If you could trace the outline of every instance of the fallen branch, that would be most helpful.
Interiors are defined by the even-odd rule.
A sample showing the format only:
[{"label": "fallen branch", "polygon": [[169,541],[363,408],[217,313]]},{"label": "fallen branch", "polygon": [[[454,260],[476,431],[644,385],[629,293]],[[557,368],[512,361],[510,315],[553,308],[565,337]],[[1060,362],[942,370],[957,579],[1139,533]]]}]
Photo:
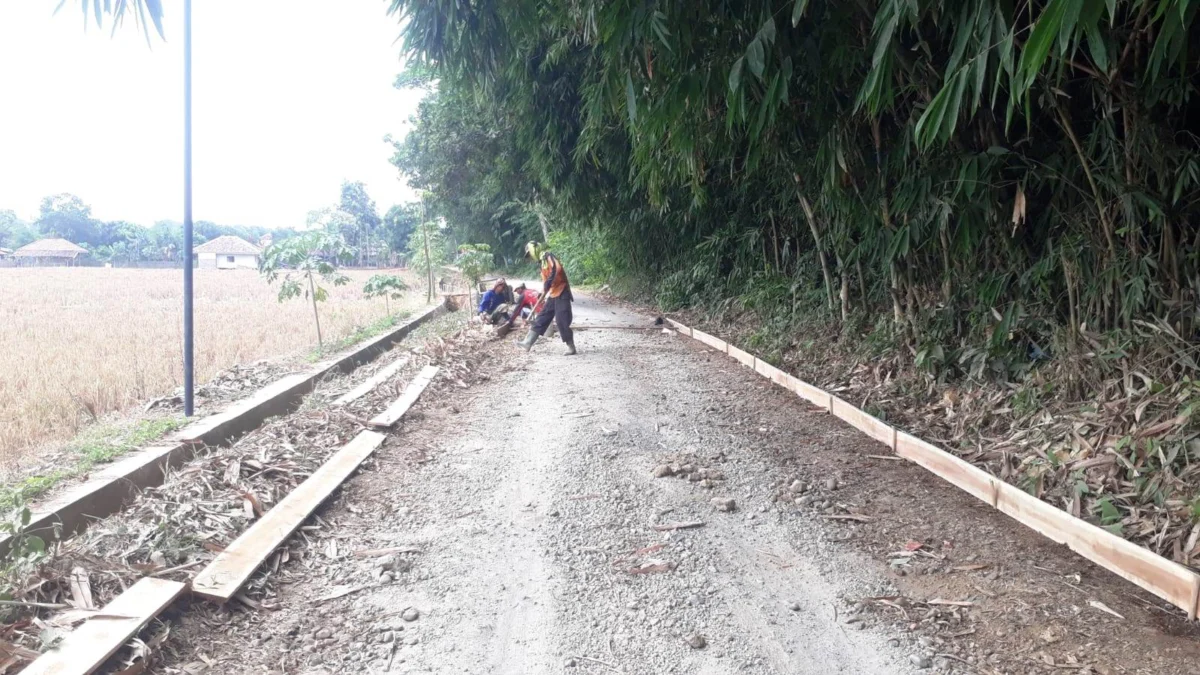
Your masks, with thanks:
[{"label": "fallen branch", "polygon": [[421,549],[414,547],[392,547],[376,549],[361,550],[353,552],[354,556],[359,558],[378,557],[391,554],[400,553],[422,553]]},{"label": "fallen branch", "polygon": [[825,519],[832,520],[850,520],[860,522],[871,522],[873,519],[867,516],[856,514],[846,514],[844,515],[827,515],[821,516]]},{"label": "fallen branch", "polygon": [[938,598],[933,600],[927,601],[925,604],[933,606],[944,606],[967,607],[975,606],[975,603],[971,601],[961,601],[947,600]]},{"label": "fallen branch", "polygon": [[371,588],[377,587],[380,584],[372,583],[368,583],[339,590],[326,596],[319,598],[313,601],[314,605],[323,603],[327,601],[340,598]]},{"label": "fallen branch", "polygon": [[670,531],[684,529],[689,529],[701,527],[705,525],[705,521],[691,521],[689,522],[681,522],[655,525],[651,528],[657,531]]}]

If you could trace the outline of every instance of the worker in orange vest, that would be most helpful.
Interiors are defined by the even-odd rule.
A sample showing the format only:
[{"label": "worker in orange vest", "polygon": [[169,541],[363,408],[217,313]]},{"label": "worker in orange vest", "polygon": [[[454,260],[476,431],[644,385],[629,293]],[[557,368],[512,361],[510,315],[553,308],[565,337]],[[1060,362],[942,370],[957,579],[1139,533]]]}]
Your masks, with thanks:
[{"label": "worker in orange vest", "polygon": [[535,242],[530,242],[526,249],[530,256],[540,259],[542,277],[544,289],[540,306],[535,308],[536,318],[533,326],[523,341],[517,343],[528,352],[539,337],[543,335],[552,322],[556,323],[560,335],[567,348],[566,355],[575,355],[576,353],[571,326],[573,297],[567,275],[560,261],[550,251],[541,251]]}]

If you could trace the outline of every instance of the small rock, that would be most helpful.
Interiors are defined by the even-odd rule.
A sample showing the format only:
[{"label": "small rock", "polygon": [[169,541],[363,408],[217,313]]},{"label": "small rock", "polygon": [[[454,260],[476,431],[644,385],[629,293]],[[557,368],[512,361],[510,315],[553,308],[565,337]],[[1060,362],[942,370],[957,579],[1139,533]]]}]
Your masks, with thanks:
[{"label": "small rock", "polygon": [[930,657],[926,655],[919,655],[915,654],[910,657],[910,661],[916,668],[924,670],[932,667],[932,661]]},{"label": "small rock", "polygon": [[789,609],[794,612],[797,612],[801,610],[801,606],[798,602],[792,601],[789,606]]},{"label": "small rock", "polygon": [[731,512],[736,509],[736,501],[732,498],[722,498],[718,497],[711,500],[711,503],[718,511]]},{"label": "small rock", "polygon": [[715,485],[714,481],[706,478],[699,482],[700,487],[708,489],[712,489]]},{"label": "small rock", "polygon": [[663,464],[656,467],[653,472],[653,476],[656,478],[668,477],[674,474],[671,466]]},{"label": "small rock", "polygon": [[707,646],[707,642],[703,635],[698,634],[694,634],[686,638],[686,642],[692,649],[702,649]]},{"label": "small rock", "polygon": [[314,636],[318,640],[327,640],[332,639],[333,633],[331,629],[325,628],[317,630]]},{"label": "small rock", "polygon": [[824,484],[826,489],[830,491],[834,490],[838,487],[838,483],[836,477],[831,477],[826,480]]},{"label": "small rock", "polygon": [[167,565],[167,562],[164,554],[160,551],[155,551],[150,554],[149,559],[152,564],[157,566],[164,567]]},{"label": "small rock", "polygon": [[379,638],[379,642],[383,644],[388,644],[394,641],[395,637],[394,632],[387,630],[380,634]]},{"label": "small rock", "polygon": [[550,511],[549,515],[552,517],[559,517],[560,515],[560,511],[556,509],[551,511]]},{"label": "small rock", "polygon": [[417,620],[420,616],[420,612],[416,608],[410,607],[403,611],[401,618],[405,621],[411,622]]},{"label": "small rock", "polygon": [[394,577],[392,573],[386,571],[382,571],[379,576],[379,581],[386,584],[394,581]]},{"label": "small rock", "polygon": [[812,503],[813,499],[810,495],[805,495],[795,499],[794,503],[798,506],[803,507],[807,507]]},{"label": "small rock", "polygon": [[577,660],[574,658],[566,658],[564,665],[565,667],[572,668],[577,666]]},{"label": "small rock", "polygon": [[790,485],[789,490],[793,493],[804,493],[807,487],[802,481],[796,480]]}]

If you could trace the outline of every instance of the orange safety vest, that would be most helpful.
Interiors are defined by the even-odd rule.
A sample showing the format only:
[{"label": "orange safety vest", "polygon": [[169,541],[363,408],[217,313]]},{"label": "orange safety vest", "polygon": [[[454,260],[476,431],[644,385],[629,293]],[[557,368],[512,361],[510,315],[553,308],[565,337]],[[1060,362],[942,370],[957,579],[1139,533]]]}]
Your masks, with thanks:
[{"label": "orange safety vest", "polygon": [[570,285],[565,270],[562,265],[553,254],[546,253],[542,258],[541,265],[541,276],[544,283],[544,290],[548,298],[558,298]]}]

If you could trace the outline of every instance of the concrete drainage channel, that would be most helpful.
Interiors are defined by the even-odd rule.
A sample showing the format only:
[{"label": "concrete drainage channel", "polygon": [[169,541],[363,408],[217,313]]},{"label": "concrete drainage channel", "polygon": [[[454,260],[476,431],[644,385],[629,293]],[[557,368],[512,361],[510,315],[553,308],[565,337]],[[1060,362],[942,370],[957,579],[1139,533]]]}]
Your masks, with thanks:
[{"label": "concrete drainage channel", "polygon": [[[167,471],[184,463],[193,456],[195,448],[202,445],[225,445],[262,424],[265,419],[292,411],[323,377],[335,372],[349,373],[360,365],[370,362],[422,325],[448,312],[444,304],[428,309],[400,327],[357,345],[343,354],[320,362],[304,372],[284,377],[222,411],[189,425],[170,438],[115,462],[95,473],[88,480],[35,508],[24,534],[58,534],[63,538],[79,533],[89,522],[106,517],[120,510],[125,502],[143,489],[160,485]],[[0,538],[0,556],[7,555],[12,541],[11,534]]]}]

